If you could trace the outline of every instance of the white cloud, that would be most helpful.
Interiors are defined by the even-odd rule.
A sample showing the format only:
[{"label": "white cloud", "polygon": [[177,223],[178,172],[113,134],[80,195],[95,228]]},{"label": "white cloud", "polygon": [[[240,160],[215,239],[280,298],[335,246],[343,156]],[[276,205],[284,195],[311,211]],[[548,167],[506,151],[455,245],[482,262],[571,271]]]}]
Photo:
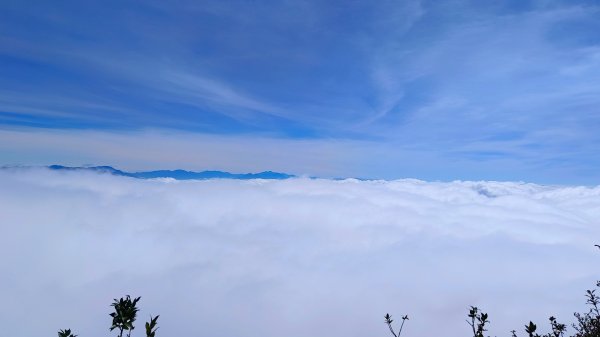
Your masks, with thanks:
[{"label": "white cloud", "polygon": [[593,245],[600,236],[600,187],[555,187],[518,183],[476,182],[432,183],[414,180],[378,181],[293,179],[282,181],[148,181],[103,175],[35,170],[0,171],[0,244],[2,279],[0,316],[4,322],[20,322],[3,326],[6,336],[40,336],[54,333],[57,329],[71,327],[83,337],[108,333],[110,304],[114,297],[128,294],[142,296],[140,320],[147,320],[149,314],[161,314],[159,335],[220,336],[344,336],[387,335],[382,314],[410,315],[406,336],[465,336],[469,330],[464,320],[469,305],[480,306],[491,315],[491,335],[503,336],[533,319],[543,326],[548,316],[555,315],[563,322],[571,322],[572,312],[584,309],[583,291],[598,277],[595,268],[600,258]]}]

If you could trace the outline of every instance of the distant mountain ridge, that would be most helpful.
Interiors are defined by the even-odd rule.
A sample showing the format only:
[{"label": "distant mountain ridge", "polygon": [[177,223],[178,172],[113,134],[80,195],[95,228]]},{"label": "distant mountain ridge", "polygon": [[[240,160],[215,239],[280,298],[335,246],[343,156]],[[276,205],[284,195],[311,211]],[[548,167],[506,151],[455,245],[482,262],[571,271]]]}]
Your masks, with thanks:
[{"label": "distant mountain ridge", "polygon": [[243,180],[256,179],[286,179],[296,177],[293,175],[283,173],[268,171],[257,173],[246,173],[242,174],[219,171],[204,171],[198,172],[182,170],[160,170],[152,171],[130,172],[123,171],[109,166],[95,166],[73,167],[58,165],[51,165],[46,167],[51,170],[70,171],[88,171],[136,178],[140,179],[171,178],[178,180],[185,180],[228,179],[239,179]]}]

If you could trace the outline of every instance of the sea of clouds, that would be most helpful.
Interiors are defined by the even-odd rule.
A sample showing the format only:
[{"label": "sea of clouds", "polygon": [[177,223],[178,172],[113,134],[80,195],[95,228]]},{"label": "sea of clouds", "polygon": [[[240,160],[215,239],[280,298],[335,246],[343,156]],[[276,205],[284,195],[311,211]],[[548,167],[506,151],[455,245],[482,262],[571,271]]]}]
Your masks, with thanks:
[{"label": "sea of clouds", "polygon": [[491,316],[490,335],[507,336],[533,319],[546,332],[548,316],[554,315],[563,323],[573,322],[573,311],[585,311],[584,290],[592,288],[600,277],[600,251],[593,245],[600,242],[600,187],[561,187],[512,182],[456,182],[327,180],[299,178],[284,180],[212,180],[200,181],[144,180],[84,172],[58,172],[41,169],[0,170],[0,319],[5,336],[53,336],[58,329],[73,328],[81,337],[109,335],[111,300],[124,295],[142,296],[138,327],[132,335],[143,336],[143,320],[160,313],[158,336],[319,337],[388,336],[382,315],[389,311],[398,321],[402,314],[410,315],[403,336],[468,336],[470,329],[465,320],[470,305],[479,306]]}]

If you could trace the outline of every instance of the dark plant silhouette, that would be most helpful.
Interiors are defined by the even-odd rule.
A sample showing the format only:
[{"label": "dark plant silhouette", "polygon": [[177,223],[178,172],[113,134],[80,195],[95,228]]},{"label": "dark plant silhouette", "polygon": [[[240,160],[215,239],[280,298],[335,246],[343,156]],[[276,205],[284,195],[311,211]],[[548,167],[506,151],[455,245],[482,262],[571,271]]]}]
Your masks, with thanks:
[{"label": "dark plant silhouette", "polygon": [[484,337],[484,332],[488,330],[485,327],[487,323],[489,323],[488,317],[487,313],[480,312],[477,307],[471,306],[468,316],[471,321],[467,320],[468,324],[471,326],[474,337]]},{"label": "dark plant silhouette", "polygon": [[[588,311],[582,314],[575,312],[574,315],[577,322],[571,325],[575,330],[575,334],[569,337],[600,337],[600,297],[596,294],[596,290],[587,290],[585,295],[587,299],[585,303],[589,305]],[[132,299],[128,294],[125,298],[115,299],[111,306],[114,307],[114,312],[109,314],[112,318],[112,324],[109,330],[119,329],[118,337],[123,337],[124,330],[127,330],[127,337],[131,337],[131,333],[135,328],[134,323],[136,319],[138,311],[137,304],[141,297]],[[467,323],[471,326],[473,337],[485,337],[486,325],[490,322],[488,314],[481,311],[476,306],[471,306],[469,310]],[[537,325],[531,321],[524,327],[528,337],[564,337],[566,330],[566,325],[559,323],[555,317],[551,316],[549,319],[551,328],[551,332],[541,335],[537,331]],[[387,313],[384,317],[387,325],[391,333],[394,337],[400,337],[402,332],[405,321],[409,319],[407,315],[402,316],[402,322],[398,331],[394,331],[392,316]],[[146,337],[154,337],[157,330],[157,322],[159,315],[155,317],[150,316],[150,321],[145,323]],[[77,337],[70,329],[58,330],[58,337]],[[510,337],[518,337],[516,331],[512,329]],[[596,287],[600,289],[600,281],[597,281]]]},{"label": "dark plant silhouette", "polygon": [[158,328],[157,326],[156,328],[157,320],[159,317],[159,315],[155,316],[157,317],[152,318],[152,316],[150,316],[150,322],[146,322],[145,325],[146,333],[146,337],[155,337],[155,333]]},{"label": "dark plant silhouette", "polygon": [[400,337],[402,332],[403,326],[405,322],[405,321],[409,319],[407,315],[402,316],[402,322],[397,334],[392,327],[393,318],[387,312],[385,316],[384,315],[385,321],[386,325],[387,324],[390,331],[393,335],[395,337]]},{"label": "dark plant silhouette", "polygon": [[[128,294],[127,296],[118,300],[114,298],[114,301],[111,305],[115,311],[109,314],[112,318],[112,323],[110,330],[118,329],[119,333],[118,337],[122,337],[125,330],[127,330],[127,337],[131,337],[131,332],[135,328],[133,324],[135,322],[138,310],[137,303],[142,297],[139,297],[132,299]],[[146,337],[155,337],[156,330],[158,329],[157,322],[159,315],[155,317],[150,316],[150,321],[145,323],[146,333]],[[58,330],[58,337],[78,337],[72,333],[70,329]]]},{"label": "dark plant silhouette", "polygon": [[77,335],[73,334],[72,333],[70,329],[66,329],[64,330],[59,330],[58,333],[58,337],[77,337]]},{"label": "dark plant silhouette", "polygon": [[[586,302],[589,306],[589,310],[583,314],[575,312],[574,315],[577,321],[576,323],[572,325],[575,330],[575,334],[570,337],[600,337],[600,297],[594,292],[597,290],[586,290],[586,296],[587,300]],[[528,337],[564,337],[567,329],[567,325],[558,322],[554,315],[549,318],[551,328],[551,332],[541,335],[537,331],[537,325],[530,321],[525,327],[525,331]],[[477,312],[477,308],[471,307],[468,317],[472,318],[470,324],[473,328],[474,337],[483,337],[479,329],[479,324],[475,329],[475,321],[479,322],[482,326],[481,331],[485,331],[484,327],[487,322],[487,315],[481,314],[478,319]],[[511,337],[518,337],[514,329],[511,333]],[[596,287],[600,287],[600,281],[597,280]],[[594,246],[600,248],[599,244]]]},{"label": "dark plant silhouette", "polygon": [[[596,295],[596,290],[587,290],[585,295],[587,299],[586,303],[589,307],[588,311],[584,313],[574,313],[577,322],[571,325],[575,329],[575,334],[569,337],[600,337],[600,296]],[[487,313],[482,313],[478,307],[471,306],[469,310],[467,323],[471,326],[473,337],[485,337],[484,334],[487,331],[486,326],[489,322]],[[566,325],[558,322],[554,315],[549,318],[551,328],[551,332],[541,335],[537,331],[537,325],[530,321],[525,327],[525,331],[528,337],[564,337],[567,329]],[[402,317],[403,321],[397,334],[393,329],[392,324],[393,320],[389,314],[385,314],[385,322],[394,337],[400,337],[404,323],[408,318],[407,316]],[[516,330],[511,330],[511,337],[518,337]],[[600,281],[596,281],[596,287],[600,289]],[[600,248],[600,244],[595,246]]]},{"label": "dark plant silhouette", "polygon": [[[576,333],[573,337],[600,337],[600,311],[598,306],[600,302],[600,298],[596,295],[595,290],[586,290],[586,296],[587,300],[586,303],[590,306],[589,311],[583,314],[577,313],[574,314],[577,320],[577,324],[573,324],[573,328],[575,329]],[[600,288],[600,281],[597,281],[596,286]]]},{"label": "dark plant silhouette", "polygon": [[112,325],[109,331],[113,331],[115,329],[119,329],[119,337],[123,337],[123,331],[126,330],[128,331],[127,337],[130,337],[132,331],[136,327],[132,324],[136,321],[137,312],[140,310],[136,306],[141,297],[138,297],[132,300],[130,296],[126,294],[126,298],[114,299],[114,303],[110,305],[114,307],[115,312],[109,314],[113,318]]},{"label": "dark plant silhouette", "polygon": [[562,337],[566,331],[566,325],[564,324],[558,323],[555,317],[551,316],[549,319],[551,324],[552,332],[553,333],[548,334],[548,337]]},{"label": "dark plant silhouette", "polygon": [[537,335],[535,332],[537,328],[537,327],[534,323],[530,321],[528,325],[525,325],[525,332],[529,334],[527,335],[530,337],[540,337],[538,333]]},{"label": "dark plant silhouette", "polygon": [[[566,330],[566,325],[564,324],[558,323],[555,317],[551,316],[549,319],[551,325],[552,331],[546,334],[542,335],[537,333],[537,325],[530,321],[529,324],[525,325],[525,331],[528,337],[563,337]],[[510,332],[512,333],[512,337],[516,337],[516,331],[514,330]]]}]

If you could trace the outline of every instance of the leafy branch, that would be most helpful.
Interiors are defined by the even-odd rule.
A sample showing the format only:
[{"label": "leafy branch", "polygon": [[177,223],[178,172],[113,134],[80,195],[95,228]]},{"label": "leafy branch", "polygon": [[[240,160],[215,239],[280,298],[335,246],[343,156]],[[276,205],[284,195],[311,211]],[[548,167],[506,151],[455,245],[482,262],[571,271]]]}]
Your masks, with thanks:
[{"label": "leafy branch", "polygon": [[387,312],[385,316],[384,315],[385,321],[386,325],[387,324],[390,331],[394,337],[400,337],[405,321],[409,319],[407,315],[402,316],[402,322],[397,334],[392,327],[393,318]]},{"label": "leafy branch", "polygon": [[[110,332],[116,329],[119,331],[118,337],[123,337],[124,331],[128,331],[126,337],[130,337],[132,332],[135,328],[134,323],[136,320],[139,309],[137,308],[137,304],[141,297],[138,297],[133,299],[128,295],[125,297],[118,299],[120,300],[115,299],[111,305],[115,311],[109,314],[112,318],[112,324],[110,328]],[[150,316],[150,321],[145,323],[146,337],[155,337],[156,330],[158,329],[157,322],[159,315],[155,317]],[[58,337],[77,337],[77,335],[73,334],[70,329],[58,330]]]}]

